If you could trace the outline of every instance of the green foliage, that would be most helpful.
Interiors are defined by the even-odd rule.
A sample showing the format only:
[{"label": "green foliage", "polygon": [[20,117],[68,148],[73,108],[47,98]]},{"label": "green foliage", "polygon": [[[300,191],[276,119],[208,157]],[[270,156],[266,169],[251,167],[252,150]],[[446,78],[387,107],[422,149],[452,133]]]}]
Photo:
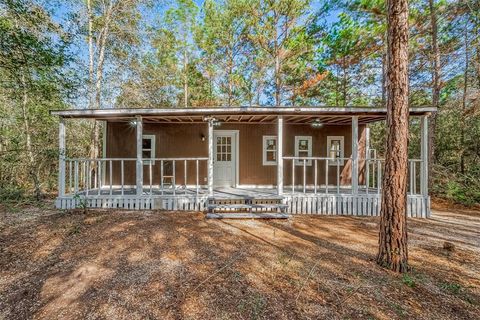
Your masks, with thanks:
[{"label": "green foliage", "polygon": [[0,187],[0,202],[4,203],[9,202],[15,202],[19,201],[23,199],[25,195],[25,190],[19,188],[15,186],[7,185],[8,186]]},{"label": "green foliage", "polygon": [[0,120],[0,189],[7,190],[6,193],[12,195],[8,190],[25,190],[34,189],[36,196],[40,197],[42,189],[48,189],[55,186],[56,167],[55,163],[58,156],[55,139],[56,135],[52,134],[52,129],[56,127],[56,120],[49,115],[49,108],[64,108],[66,100],[71,97],[75,82],[68,76],[66,67],[71,60],[66,48],[70,45],[70,35],[53,21],[47,11],[34,1],[15,1],[11,0],[0,4],[1,15],[0,20],[0,70],[2,77],[0,84],[0,112],[3,116]]},{"label": "green foliage", "polygon": [[[200,7],[194,0],[175,0],[160,4],[150,1],[118,0],[92,1],[92,15],[86,16],[86,2],[74,2],[73,6],[58,4],[59,12],[49,1],[29,0],[5,0],[0,3],[0,114],[0,194],[2,198],[15,198],[33,191],[38,194],[55,188],[57,181],[57,123],[48,110],[69,108],[70,104],[91,105],[92,97],[83,97],[96,91],[99,106],[156,108],[188,106],[289,105],[383,106],[385,101],[384,71],[386,64],[386,4],[384,0],[322,1],[313,3],[309,0],[207,0]],[[430,170],[433,194],[466,204],[480,202],[480,107],[478,98],[480,93],[480,43],[479,2],[433,1],[438,23],[438,42],[441,53],[440,107],[437,117],[434,167]],[[410,74],[410,106],[431,105],[433,60],[431,12],[428,1],[412,0],[410,4],[409,70]],[[69,124],[67,138],[75,132],[76,143],[69,142],[68,156],[86,156],[90,150],[91,122],[77,121]],[[386,127],[384,123],[371,124],[371,145],[384,157]],[[420,135],[418,121],[413,119],[410,127],[409,156],[418,159]],[[92,38],[95,57],[93,83],[89,81],[88,20],[92,21]],[[101,51],[105,56],[104,67],[99,67]]]},{"label": "green foliage", "polygon": [[447,292],[455,295],[459,294],[462,289],[462,287],[460,284],[454,283],[442,283],[440,287],[441,287],[441,289]]},{"label": "green foliage", "polygon": [[452,201],[466,205],[472,205],[480,203],[480,182],[478,178],[480,173],[480,168],[477,168],[477,173],[462,174],[441,166],[437,166],[433,168],[435,170],[433,175],[434,181],[432,189],[432,193],[438,196]]},{"label": "green foliage", "polygon": [[406,285],[411,288],[414,288],[416,286],[416,282],[415,281],[408,273],[404,273],[402,278],[402,282]]}]

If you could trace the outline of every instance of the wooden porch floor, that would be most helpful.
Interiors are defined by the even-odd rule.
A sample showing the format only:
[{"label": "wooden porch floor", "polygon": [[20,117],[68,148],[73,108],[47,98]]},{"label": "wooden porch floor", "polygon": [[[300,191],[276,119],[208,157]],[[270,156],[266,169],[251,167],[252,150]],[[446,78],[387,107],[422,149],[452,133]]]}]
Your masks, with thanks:
[{"label": "wooden porch floor", "polygon": [[[246,197],[259,198],[278,198],[277,192],[276,188],[261,188],[231,187],[218,187],[214,189],[213,198],[242,198]],[[158,187],[144,187],[142,196],[146,196],[150,195],[157,196],[171,196],[175,195],[180,196],[197,196],[197,191],[195,188],[191,188],[177,187],[174,192],[173,188],[166,188],[162,189]],[[109,187],[104,187],[99,190],[97,189],[92,189],[88,190],[88,196],[106,196],[111,194],[115,196],[122,196],[122,189],[119,187],[111,187],[111,191]],[[352,192],[351,187],[342,187],[337,189],[337,187],[328,187],[328,194],[351,194]],[[123,190],[123,195],[132,196],[136,195],[136,189],[133,187],[125,187]],[[304,193],[302,187],[295,188],[295,193],[302,194],[314,194],[314,188],[307,188]],[[198,190],[198,195],[204,196],[208,194],[207,188],[201,187]],[[317,194],[326,194],[327,192],[326,187],[317,187]],[[288,195],[292,194],[292,187],[288,187],[284,189],[284,195]],[[365,187],[359,187],[358,194],[367,194],[367,191]],[[369,188],[368,193],[373,194],[377,193],[377,189],[373,188]],[[87,191],[82,191],[77,194],[83,195],[87,195]]]}]

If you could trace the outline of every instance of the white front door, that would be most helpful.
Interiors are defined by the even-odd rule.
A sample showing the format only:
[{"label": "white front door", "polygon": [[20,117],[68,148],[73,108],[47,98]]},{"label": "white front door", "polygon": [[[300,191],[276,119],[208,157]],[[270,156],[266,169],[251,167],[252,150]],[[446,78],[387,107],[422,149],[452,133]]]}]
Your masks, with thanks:
[{"label": "white front door", "polygon": [[237,133],[234,131],[218,130],[214,132],[214,160],[213,173],[214,177],[213,182],[214,186],[235,186],[236,182],[236,142]]}]

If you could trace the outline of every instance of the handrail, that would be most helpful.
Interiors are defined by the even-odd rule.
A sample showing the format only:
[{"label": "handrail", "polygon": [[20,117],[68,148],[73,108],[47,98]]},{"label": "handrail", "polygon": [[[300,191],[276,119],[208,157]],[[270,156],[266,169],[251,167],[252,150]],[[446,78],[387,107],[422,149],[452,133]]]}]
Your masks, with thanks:
[{"label": "handrail", "polygon": [[[106,157],[104,158],[67,158],[64,160],[67,166],[67,173],[63,179],[67,180],[67,189],[70,193],[75,195],[84,192],[85,196],[94,195],[100,196],[106,189],[109,195],[113,195],[113,182],[114,170],[116,173],[116,179],[120,178],[121,195],[125,195],[125,174],[125,162],[131,163],[139,160],[136,158],[128,158]],[[177,192],[177,187],[176,183],[178,175],[176,168],[180,162],[180,169],[183,165],[183,180],[184,194],[187,194],[188,170],[193,170],[187,168],[193,164],[193,169],[195,177],[195,192],[197,196],[200,192],[199,163],[208,161],[208,157],[187,157],[183,158],[179,157],[163,158],[142,158],[143,163],[145,168],[143,170],[147,182],[142,187],[141,192],[149,195],[153,195],[153,178],[155,171],[160,177],[160,184],[159,184],[161,195],[165,193],[164,186],[164,180],[167,179],[167,184],[172,190],[174,196]],[[167,162],[172,163],[172,173],[165,173],[163,165]],[[158,169],[153,169],[156,162],[160,164]]]},{"label": "handrail", "polygon": [[335,158],[331,157],[304,157],[288,156],[284,156],[283,159],[286,160],[327,160],[331,161],[344,160],[348,160],[352,158],[350,157],[339,157]]},{"label": "handrail", "polygon": [[[105,157],[107,158],[67,158],[64,160],[69,161],[111,161],[130,160],[137,160],[137,158],[109,158]],[[183,158],[179,157],[176,157],[172,158],[142,158],[142,160],[147,160],[162,161],[160,160],[169,161],[181,161],[185,160],[189,161],[200,160],[208,160],[208,157],[187,157]]]},{"label": "handrail", "polygon": [[[303,187],[303,194],[307,189],[307,177],[311,178],[312,170],[307,174],[307,167],[313,166],[313,191],[316,195],[318,187],[318,161],[325,161],[325,167],[322,174],[324,178],[325,193],[328,194],[332,184],[329,183],[329,177],[332,171],[337,175],[333,182],[333,189],[340,194],[340,187],[342,183],[341,167],[345,167],[345,160],[349,161],[353,159],[350,157],[312,157],[284,156],[283,160],[292,160],[291,175],[292,182],[291,189],[291,194],[295,193],[295,186],[297,168],[303,169],[303,178],[301,174],[299,179],[302,183]],[[359,158],[358,161],[364,162],[364,170],[358,173],[364,178],[357,181],[363,181],[364,190],[368,195],[372,189],[379,195],[381,191],[381,184],[384,167],[385,159],[377,158]],[[419,178],[416,171],[423,161],[422,159],[407,159],[408,167],[408,185],[410,194],[417,194]]]}]

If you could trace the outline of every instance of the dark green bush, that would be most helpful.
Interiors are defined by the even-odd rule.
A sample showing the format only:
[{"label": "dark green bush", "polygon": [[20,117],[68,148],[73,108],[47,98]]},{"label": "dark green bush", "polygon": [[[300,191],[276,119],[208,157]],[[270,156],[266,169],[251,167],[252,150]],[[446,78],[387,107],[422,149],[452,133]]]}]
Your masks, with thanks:
[{"label": "dark green bush", "polygon": [[480,179],[475,170],[470,170],[469,174],[462,174],[457,172],[453,172],[447,168],[436,166],[433,171],[433,180],[431,194],[443,198],[453,201],[453,202],[470,206],[480,203]]}]

